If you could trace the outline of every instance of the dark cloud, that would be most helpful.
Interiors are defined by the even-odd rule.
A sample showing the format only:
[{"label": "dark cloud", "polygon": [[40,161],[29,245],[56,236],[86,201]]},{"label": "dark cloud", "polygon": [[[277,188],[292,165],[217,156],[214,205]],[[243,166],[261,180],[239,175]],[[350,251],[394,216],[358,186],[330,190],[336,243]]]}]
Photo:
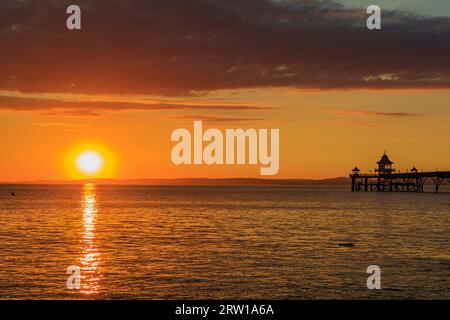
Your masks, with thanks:
[{"label": "dark cloud", "polygon": [[368,111],[366,112],[362,112],[362,114],[367,115],[383,116],[392,117],[410,117],[421,116],[421,114],[415,113],[397,112],[390,112],[372,111]]},{"label": "dark cloud", "polygon": [[82,8],[82,31],[68,31],[65,26],[65,9],[72,1],[23,1],[1,0],[0,5],[0,89],[55,92],[185,94],[192,91],[273,86],[286,86],[302,88],[450,88],[450,19],[417,17],[394,11],[383,11],[383,30],[370,31],[365,28],[366,14],[362,9],[347,9],[332,1],[296,0],[189,0],[145,0],[76,1]]},{"label": "dark cloud", "polygon": [[394,117],[413,117],[422,116],[422,114],[417,113],[399,112],[395,112],[371,111],[363,111],[347,110],[343,110],[341,111],[337,111],[333,112],[333,114],[338,115],[352,115],[373,116]]},{"label": "dark cloud", "polygon": [[61,99],[25,98],[10,96],[0,96],[0,110],[5,110],[28,111],[39,112],[44,115],[63,115],[86,116],[97,116],[103,111],[156,111],[187,110],[215,110],[234,111],[257,110],[261,111],[268,110],[275,110],[272,108],[267,108],[251,105],[237,105],[215,104],[189,104],[167,103],[157,102],[159,103],[138,103],[123,101],[125,102],[95,101],[69,101]]}]

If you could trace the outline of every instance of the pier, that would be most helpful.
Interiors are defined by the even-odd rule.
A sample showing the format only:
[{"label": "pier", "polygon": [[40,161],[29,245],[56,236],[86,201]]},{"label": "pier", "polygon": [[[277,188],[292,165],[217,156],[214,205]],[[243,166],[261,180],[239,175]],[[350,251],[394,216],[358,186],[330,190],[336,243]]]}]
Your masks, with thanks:
[{"label": "pier", "polygon": [[445,183],[450,184],[450,171],[437,171],[419,172],[415,167],[407,172],[398,172],[392,167],[393,163],[389,158],[385,152],[384,154],[379,162],[377,162],[378,166],[373,173],[361,174],[359,169],[355,167],[350,175],[351,181],[352,181],[351,188],[352,191],[358,191],[395,192],[424,192],[424,184],[432,184],[436,193],[438,193],[441,186]]}]

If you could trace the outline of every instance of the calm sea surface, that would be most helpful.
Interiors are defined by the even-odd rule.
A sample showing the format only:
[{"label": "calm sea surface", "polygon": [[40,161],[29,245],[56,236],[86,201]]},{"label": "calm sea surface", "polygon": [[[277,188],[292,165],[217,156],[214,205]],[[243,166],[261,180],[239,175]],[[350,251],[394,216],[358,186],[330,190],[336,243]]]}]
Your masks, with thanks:
[{"label": "calm sea surface", "polygon": [[[415,298],[450,298],[450,193],[350,193],[347,187],[228,187],[84,186],[8,186],[0,186],[0,298],[115,299],[234,299]],[[382,274],[382,290],[368,291],[366,285],[368,265],[380,265]],[[80,291],[67,289],[68,266],[79,266],[81,270],[81,287]],[[354,246],[341,246],[350,243]]]}]

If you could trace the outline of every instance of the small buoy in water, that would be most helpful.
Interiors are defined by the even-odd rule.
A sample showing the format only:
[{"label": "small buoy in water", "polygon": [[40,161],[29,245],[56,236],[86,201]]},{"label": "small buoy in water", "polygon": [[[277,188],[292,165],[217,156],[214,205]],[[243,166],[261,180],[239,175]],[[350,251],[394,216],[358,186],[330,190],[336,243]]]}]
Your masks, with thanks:
[{"label": "small buoy in water", "polygon": [[15,196],[15,193],[13,192],[11,192],[11,196]]},{"label": "small buoy in water", "polygon": [[354,244],[352,243],[340,243],[339,246],[342,247],[354,247]]}]

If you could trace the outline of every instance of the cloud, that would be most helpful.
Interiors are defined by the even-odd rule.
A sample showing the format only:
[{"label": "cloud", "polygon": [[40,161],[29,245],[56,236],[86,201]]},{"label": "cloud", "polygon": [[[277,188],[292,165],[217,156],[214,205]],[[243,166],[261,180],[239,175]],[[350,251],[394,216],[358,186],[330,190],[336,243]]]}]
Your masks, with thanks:
[{"label": "cloud", "polygon": [[369,31],[365,26],[367,15],[363,9],[350,9],[330,0],[189,0],[115,0],[111,1],[89,0],[77,0],[82,9],[82,31],[68,31],[65,26],[66,8],[71,1],[23,1],[3,0],[0,5],[0,89],[17,90],[28,92],[54,92],[185,95],[193,91],[262,87],[285,87],[331,89],[375,88],[450,88],[450,19],[443,17],[420,17],[402,12],[383,10],[382,31]]},{"label": "cloud", "polygon": [[398,112],[394,112],[372,111],[367,111],[347,110],[342,110],[338,111],[333,111],[332,114],[337,115],[351,115],[372,116],[393,117],[411,117],[422,116],[422,114],[416,113]]},{"label": "cloud", "polygon": [[349,125],[355,127],[376,127],[377,125],[377,123],[368,121],[354,121],[349,124]]},{"label": "cloud", "polygon": [[40,127],[57,127],[72,128],[76,128],[86,126],[82,124],[63,123],[61,122],[39,122],[37,123],[33,123],[33,125]]},{"label": "cloud", "polygon": [[233,112],[242,111],[264,111],[273,110],[276,108],[261,107],[254,105],[248,105],[228,103],[217,103],[217,101],[208,101],[202,103],[184,102],[169,102],[151,99],[147,102],[134,102],[132,97],[126,97],[111,99],[104,97],[94,96],[84,96],[61,94],[62,95],[48,94],[30,94],[28,95],[17,92],[0,91],[0,110],[8,110],[37,112],[43,115],[84,116],[98,116],[102,112],[139,111],[145,112],[152,111],[169,111],[208,110]]},{"label": "cloud", "polygon": [[267,119],[259,118],[250,118],[228,117],[215,116],[203,115],[183,115],[181,116],[173,117],[174,121],[175,120],[202,121],[217,123],[239,123],[246,122],[246,123],[250,122],[254,123],[255,122],[262,122],[267,121]]}]

